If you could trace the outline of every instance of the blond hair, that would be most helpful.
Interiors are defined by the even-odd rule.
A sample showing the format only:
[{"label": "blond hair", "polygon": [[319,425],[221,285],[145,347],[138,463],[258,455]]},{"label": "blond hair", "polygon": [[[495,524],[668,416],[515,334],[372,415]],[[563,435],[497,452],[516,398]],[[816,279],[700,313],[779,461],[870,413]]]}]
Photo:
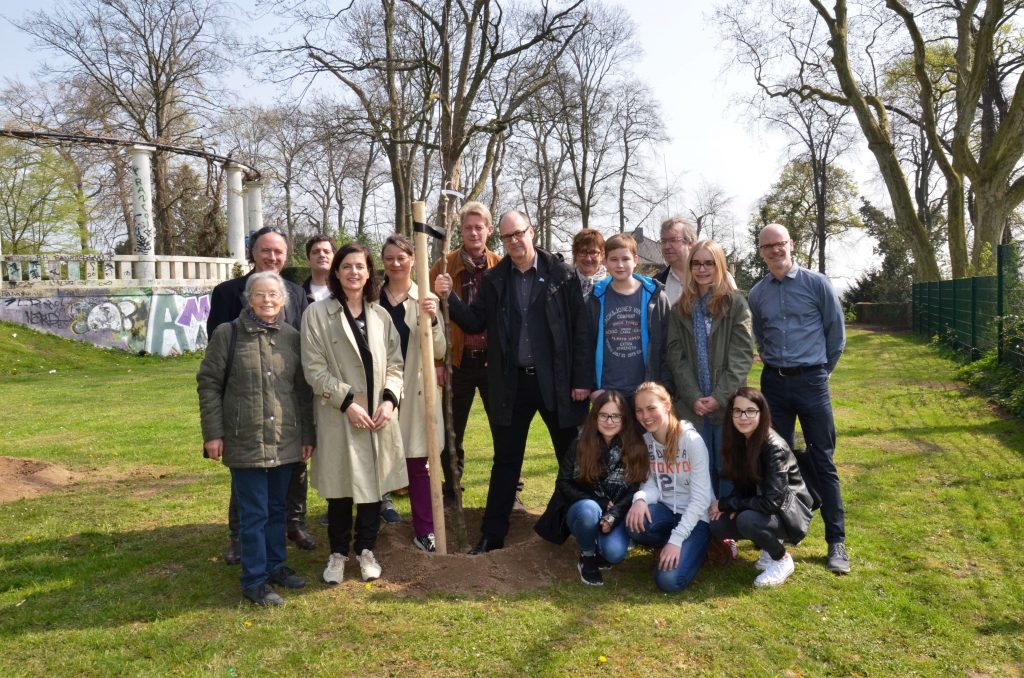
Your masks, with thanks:
[{"label": "blond hair", "polygon": [[492,227],[492,216],[490,211],[487,206],[477,201],[470,201],[465,203],[458,213],[460,227],[464,222],[466,217],[470,215],[478,215],[482,217],[486,223],[488,227]]},{"label": "blond hair", "polygon": [[649,394],[662,402],[665,406],[668,423],[668,429],[664,446],[664,459],[667,464],[675,464],[676,455],[683,428],[683,423],[676,416],[673,409],[670,394],[664,386],[652,381],[640,383],[634,394],[634,405],[641,394]]},{"label": "blond hair", "polygon": [[716,241],[705,239],[696,243],[691,249],[687,263],[690,273],[687,277],[682,295],[676,305],[682,315],[691,315],[695,304],[702,295],[690,267],[692,260],[698,252],[705,251],[709,253],[714,261],[714,276],[711,288],[711,296],[708,302],[708,309],[714,319],[724,317],[731,303],[732,293],[737,289],[728,274],[726,256],[723,248]]}]

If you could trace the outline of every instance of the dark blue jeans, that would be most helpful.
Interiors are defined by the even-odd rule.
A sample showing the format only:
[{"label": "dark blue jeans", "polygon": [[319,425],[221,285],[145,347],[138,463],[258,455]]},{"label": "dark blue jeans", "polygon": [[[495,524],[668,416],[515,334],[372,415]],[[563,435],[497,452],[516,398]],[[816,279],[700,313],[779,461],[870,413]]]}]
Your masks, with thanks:
[{"label": "dark blue jeans", "polygon": [[611,564],[622,562],[628,554],[629,538],[624,521],[619,522],[607,535],[600,531],[599,522],[603,512],[598,503],[590,498],[573,502],[566,515],[566,522],[570,531],[575,537],[581,553],[588,555],[599,553]]},{"label": "dark blue jeans", "polygon": [[241,585],[244,590],[266,583],[270,574],[282,566],[286,557],[286,524],[287,518],[286,499],[295,464],[290,464],[271,468],[231,468],[233,491],[238,510],[242,574]]},{"label": "dark blue jeans", "polygon": [[[675,569],[665,571],[658,569],[655,573],[655,582],[662,591],[670,593],[684,589],[696,575],[706,558],[710,537],[709,523],[699,520],[689,535],[681,544],[679,561]],[[664,546],[668,541],[681,516],[659,502],[648,506],[652,521],[644,521],[645,532],[629,532],[629,536],[636,543],[656,548]]]},{"label": "dark blue jeans", "polygon": [[761,389],[771,409],[772,426],[793,449],[794,442],[795,422],[799,420],[815,477],[804,479],[807,484],[816,487],[822,502],[820,511],[825,525],[826,541],[830,544],[845,541],[845,521],[838,474],[834,462],[834,452],[836,437],[829,387],[829,375],[824,367],[808,370],[792,376],[784,376],[766,366],[761,374]]}]

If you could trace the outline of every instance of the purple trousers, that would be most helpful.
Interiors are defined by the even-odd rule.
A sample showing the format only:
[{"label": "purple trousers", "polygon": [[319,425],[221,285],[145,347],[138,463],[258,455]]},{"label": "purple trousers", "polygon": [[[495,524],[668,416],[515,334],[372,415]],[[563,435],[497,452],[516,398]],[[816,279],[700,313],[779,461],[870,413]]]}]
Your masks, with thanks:
[{"label": "purple trousers", "polygon": [[409,494],[414,532],[416,536],[424,536],[434,532],[429,476],[427,465],[427,458],[407,458],[406,461],[409,485]]}]

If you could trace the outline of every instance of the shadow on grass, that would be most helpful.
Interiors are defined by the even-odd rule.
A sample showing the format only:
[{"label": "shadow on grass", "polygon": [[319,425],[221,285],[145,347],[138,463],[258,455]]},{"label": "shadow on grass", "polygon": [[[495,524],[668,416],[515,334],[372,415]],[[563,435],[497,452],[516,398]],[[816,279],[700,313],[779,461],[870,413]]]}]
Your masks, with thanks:
[{"label": "shadow on grass", "polygon": [[[0,543],[0,599],[7,599],[0,609],[0,636],[12,636],[61,628],[74,629],[116,627],[127,623],[150,622],[202,608],[234,608],[243,603],[239,585],[240,567],[226,567],[220,555],[225,543],[225,526],[212,524],[190,524],[114,533],[84,532],[60,539],[45,539]],[[284,592],[285,598],[308,593],[308,589]],[[289,549],[289,560],[296,551]]]}]

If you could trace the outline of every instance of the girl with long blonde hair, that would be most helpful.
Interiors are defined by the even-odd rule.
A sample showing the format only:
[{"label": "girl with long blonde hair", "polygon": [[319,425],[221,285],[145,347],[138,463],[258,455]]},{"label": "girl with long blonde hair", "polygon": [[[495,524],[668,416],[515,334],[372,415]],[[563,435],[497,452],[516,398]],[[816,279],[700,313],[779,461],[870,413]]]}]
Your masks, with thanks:
[{"label": "girl with long blonde hair", "polygon": [[643,382],[634,394],[634,406],[637,419],[645,430],[644,439],[648,451],[649,469],[647,480],[634,495],[632,505],[626,518],[626,525],[633,542],[661,549],[654,581],[663,592],[681,591],[691,582],[705,559],[710,539],[708,509],[713,498],[708,470],[707,450],[700,436],[689,422],[677,418],[673,412],[670,395],[664,387],[654,382]]}]

